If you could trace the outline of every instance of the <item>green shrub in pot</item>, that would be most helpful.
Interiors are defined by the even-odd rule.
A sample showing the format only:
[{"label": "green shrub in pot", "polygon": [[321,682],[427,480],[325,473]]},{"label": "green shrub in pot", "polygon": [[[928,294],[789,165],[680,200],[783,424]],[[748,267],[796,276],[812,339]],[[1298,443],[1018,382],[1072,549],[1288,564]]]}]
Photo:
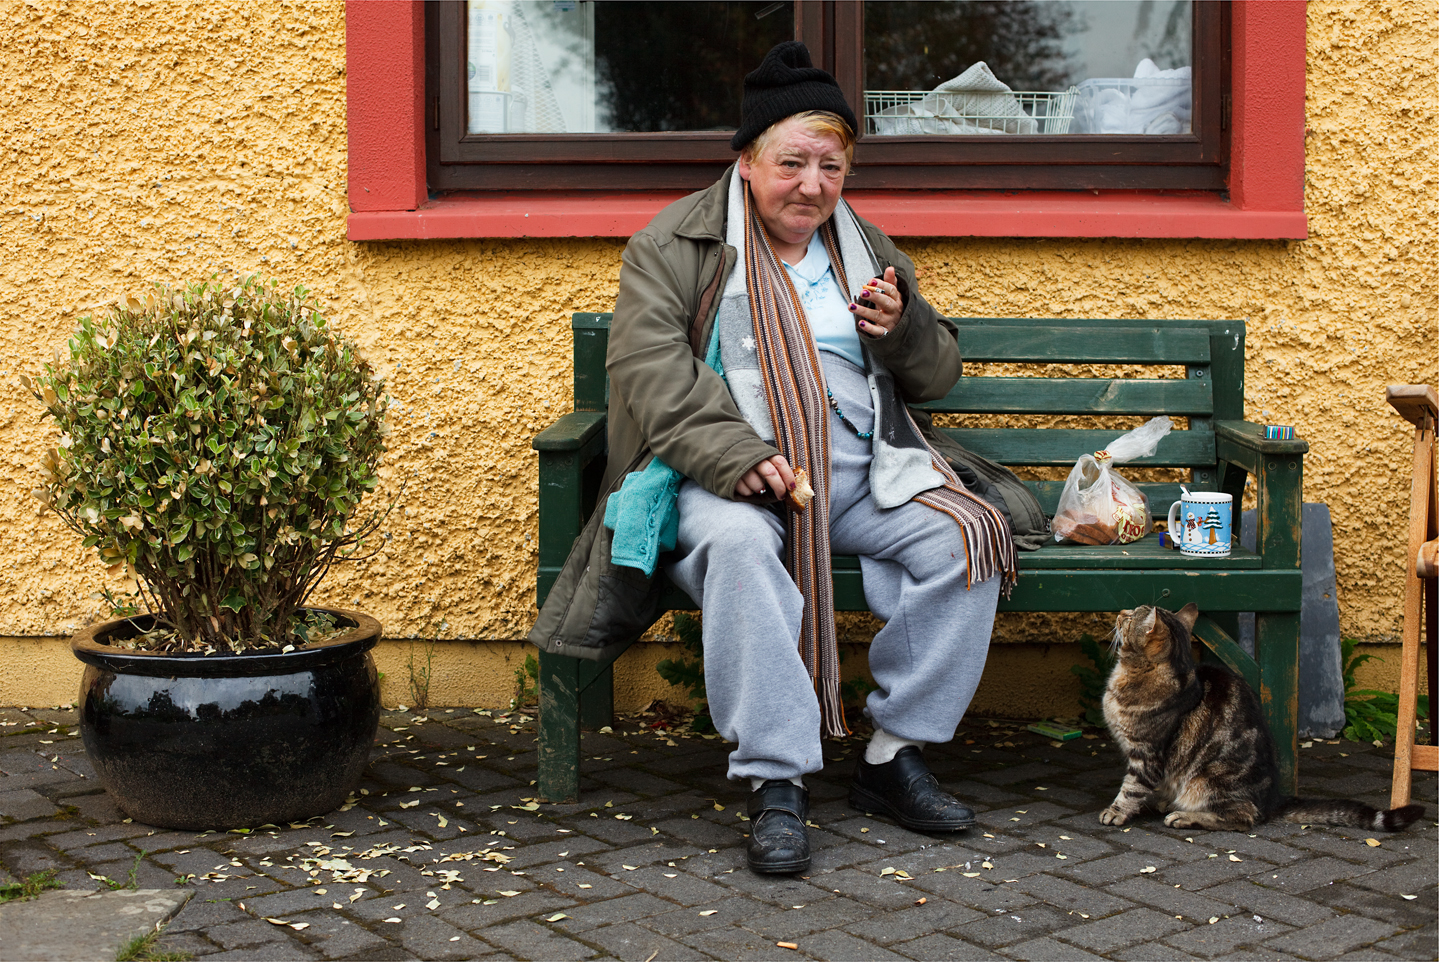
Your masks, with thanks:
[{"label": "green shrub in pot", "polygon": [[141,647],[169,652],[240,653],[279,650],[306,642],[316,624],[301,609],[332,563],[355,555],[380,523],[378,511],[358,525],[351,524],[363,499],[377,487],[387,401],[382,382],[350,341],[334,332],[304,288],[286,291],[249,276],[230,286],[212,279],[180,289],[161,286],[143,302],[128,299],[102,316],[83,318],[71,340],[30,387],[61,431],[60,443],[44,454],[39,496],[109,564],[127,566],[136,578],[141,604],[155,616],[155,629],[134,640]]},{"label": "green shrub in pot", "polygon": [[357,556],[383,519],[378,511],[355,523],[363,500],[377,487],[387,402],[382,383],[354,346],[329,326],[308,293],[247,277],[232,285],[213,280],[180,288],[160,287],[143,302],[128,299],[101,316],[83,318],[68,345],[30,386],[60,430],[59,443],[44,454],[40,497],[107,562],[133,574],[139,598],[114,620],[84,628],[71,639],[71,651],[86,665],[80,687],[80,727],[88,757],[115,803],[139,822],[183,830],[304,820],[340,806],[364,773],[379,721],[379,681],[370,652],[384,629],[362,612],[306,608],[306,600],[333,563]]}]

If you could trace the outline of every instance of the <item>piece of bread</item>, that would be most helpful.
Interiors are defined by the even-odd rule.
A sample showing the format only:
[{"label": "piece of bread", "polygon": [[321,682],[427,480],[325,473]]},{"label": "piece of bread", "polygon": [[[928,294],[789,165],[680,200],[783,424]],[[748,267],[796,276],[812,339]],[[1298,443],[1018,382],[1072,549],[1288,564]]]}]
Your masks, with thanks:
[{"label": "piece of bread", "polygon": [[1061,538],[1081,544],[1096,545],[1106,545],[1114,543],[1117,537],[1117,530],[1112,524],[1108,525],[1102,523],[1091,515],[1079,518],[1062,514],[1056,516],[1053,521],[1053,529]]},{"label": "piece of bread", "polygon": [[795,469],[794,474],[795,484],[794,489],[786,494],[785,501],[794,510],[803,511],[813,498],[815,493],[810,485],[807,472],[803,469]]}]

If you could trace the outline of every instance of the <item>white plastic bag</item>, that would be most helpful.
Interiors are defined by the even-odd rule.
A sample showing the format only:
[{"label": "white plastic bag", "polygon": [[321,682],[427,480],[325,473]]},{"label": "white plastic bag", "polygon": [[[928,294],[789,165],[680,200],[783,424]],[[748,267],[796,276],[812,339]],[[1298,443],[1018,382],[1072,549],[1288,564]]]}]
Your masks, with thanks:
[{"label": "white plastic bag", "polygon": [[1103,450],[1081,456],[1067,478],[1052,525],[1056,541],[1070,540],[1077,543],[1098,545],[1134,542],[1145,536],[1153,525],[1146,496],[1112,469],[1112,465],[1125,463],[1154,453],[1160,440],[1170,432],[1173,424],[1168,416],[1159,416],[1114,440]]}]

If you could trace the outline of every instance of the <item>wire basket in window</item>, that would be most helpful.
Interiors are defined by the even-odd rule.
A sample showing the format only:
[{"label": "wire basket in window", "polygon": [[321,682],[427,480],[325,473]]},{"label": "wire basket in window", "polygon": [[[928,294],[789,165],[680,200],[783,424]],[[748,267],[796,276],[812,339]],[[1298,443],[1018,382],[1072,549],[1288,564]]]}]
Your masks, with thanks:
[{"label": "wire basket in window", "polygon": [[1075,107],[1077,88],[1072,86],[1063,92],[954,90],[948,91],[895,91],[873,90],[865,92],[867,132],[879,135],[985,135],[1008,134],[1068,134]]}]

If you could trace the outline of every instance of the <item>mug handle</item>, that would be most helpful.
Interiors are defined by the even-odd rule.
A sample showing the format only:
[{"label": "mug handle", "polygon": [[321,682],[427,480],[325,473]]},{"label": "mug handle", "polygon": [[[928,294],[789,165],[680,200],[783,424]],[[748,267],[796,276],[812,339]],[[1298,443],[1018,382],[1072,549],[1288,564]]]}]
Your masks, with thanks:
[{"label": "mug handle", "polygon": [[1176,531],[1177,518],[1176,517],[1176,510],[1182,508],[1183,501],[1176,501],[1170,507],[1167,518],[1167,528],[1170,539],[1177,544],[1181,542],[1181,534]]}]

